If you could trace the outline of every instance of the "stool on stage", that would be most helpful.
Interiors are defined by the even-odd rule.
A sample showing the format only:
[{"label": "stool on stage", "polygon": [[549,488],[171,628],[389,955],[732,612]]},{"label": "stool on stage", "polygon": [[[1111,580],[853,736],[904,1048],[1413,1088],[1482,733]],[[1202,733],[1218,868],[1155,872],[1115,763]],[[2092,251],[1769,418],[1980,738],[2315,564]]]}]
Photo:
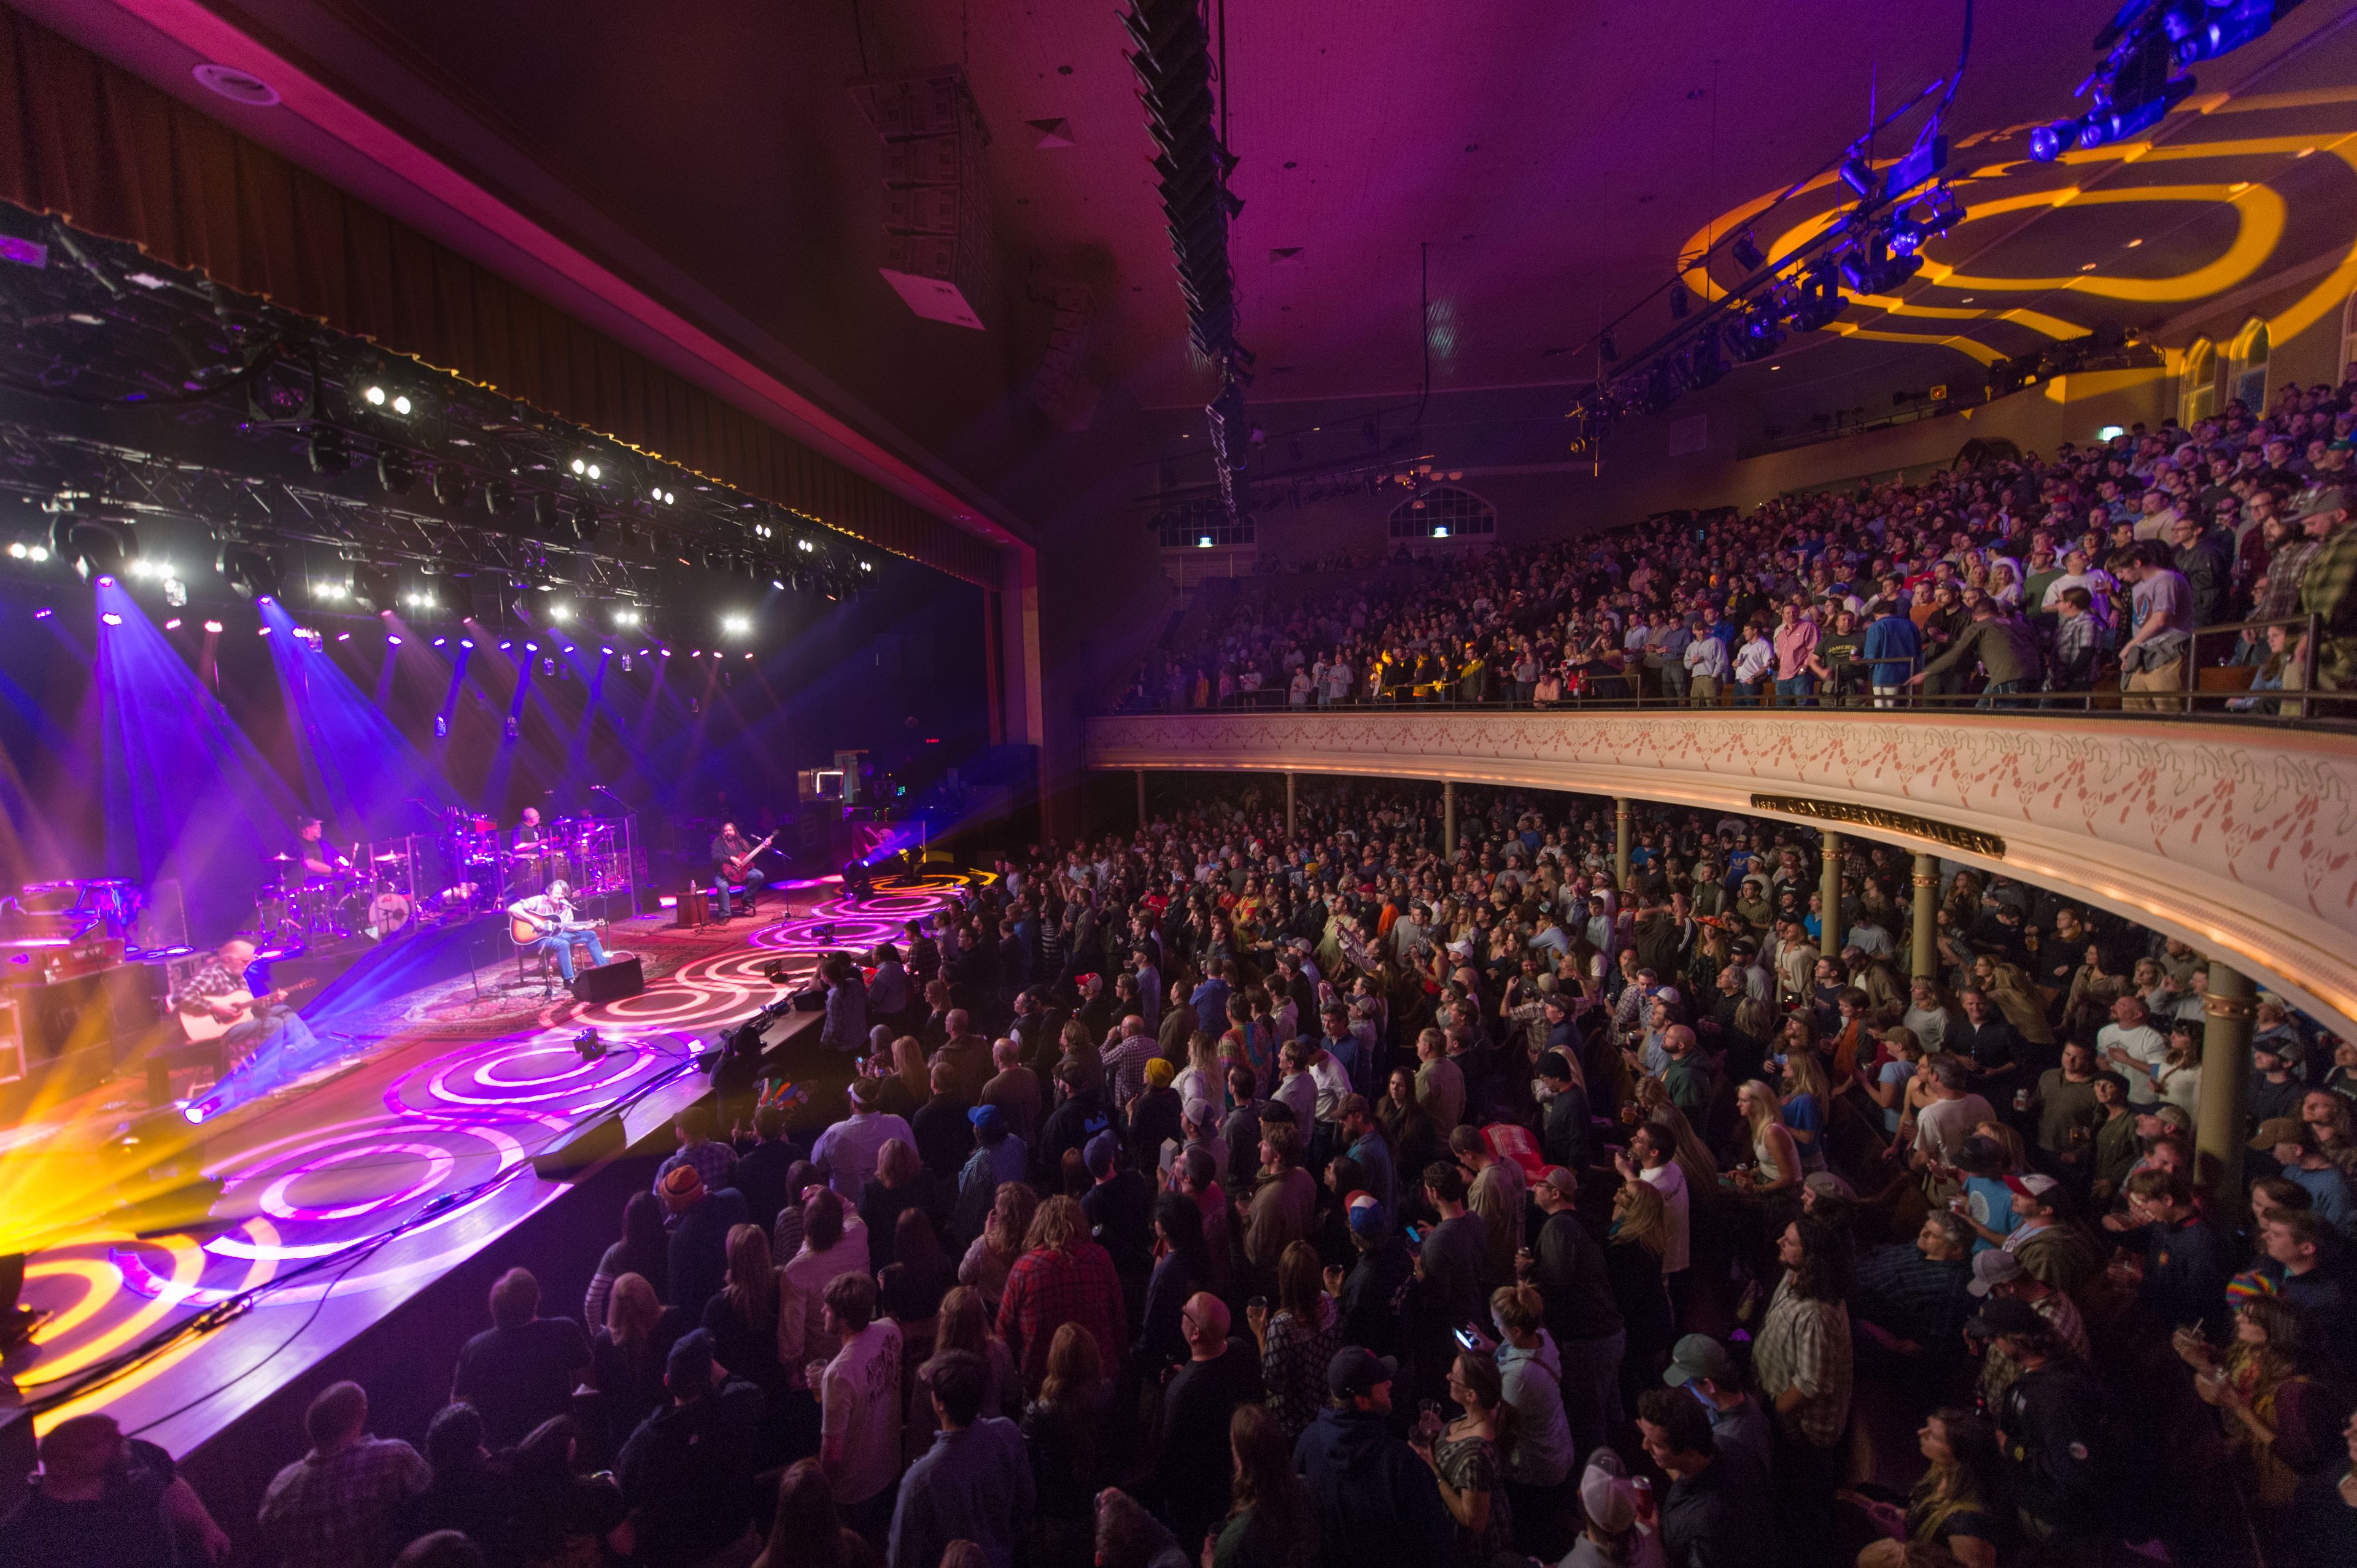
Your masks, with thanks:
[{"label": "stool on stage", "polygon": [[[553,950],[535,943],[529,946],[519,946],[517,950],[517,981],[525,983],[536,976],[542,980],[544,986],[544,1000],[553,999],[559,972]],[[601,941],[609,932],[609,923],[601,919],[593,924],[608,929],[599,931]]]}]

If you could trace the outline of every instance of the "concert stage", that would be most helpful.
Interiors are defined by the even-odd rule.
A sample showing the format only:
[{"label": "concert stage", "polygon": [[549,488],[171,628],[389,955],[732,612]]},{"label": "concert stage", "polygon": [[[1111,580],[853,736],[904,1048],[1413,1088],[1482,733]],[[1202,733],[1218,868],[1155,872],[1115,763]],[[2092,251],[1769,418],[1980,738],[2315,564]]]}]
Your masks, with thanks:
[{"label": "concert stage", "polygon": [[[23,1303],[53,1314],[35,1340],[4,1362],[27,1401],[70,1396],[38,1414],[41,1430],[72,1413],[100,1409],[178,1455],[224,1462],[221,1441],[240,1421],[473,1260],[505,1267],[511,1258],[480,1256],[565,1204],[562,1230],[601,1249],[618,1230],[619,1202],[565,1204],[575,1186],[536,1176],[532,1161],[619,1112],[630,1144],[661,1137],[671,1115],[711,1092],[694,1054],[807,976],[819,952],[901,939],[903,922],[937,912],[976,876],[935,872],[909,887],[881,882],[866,897],[845,897],[836,879],[784,885],[786,908],[725,929],[678,929],[667,912],[614,925],[608,946],[643,960],[649,983],[640,995],[586,1007],[502,955],[500,966],[420,981],[398,991],[331,985],[314,1028],[345,1036],[345,1059],[202,1127],[188,1128],[183,1191],[211,1198],[203,1220],[146,1236],[116,1219],[92,1219],[27,1258]],[[0,1134],[0,1173],[49,1148],[172,1132],[146,1112],[142,1083],[124,1078]],[[546,1278],[549,1313],[577,1312],[582,1278]],[[467,1333],[486,1325],[479,1299],[434,1304]],[[606,1054],[585,1059],[572,1042],[587,1026],[598,1031]],[[825,1089],[809,1109],[821,1121],[839,1115],[840,1096]],[[274,1415],[267,1452],[277,1464],[284,1437]],[[447,1362],[413,1369],[439,1380]]]}]

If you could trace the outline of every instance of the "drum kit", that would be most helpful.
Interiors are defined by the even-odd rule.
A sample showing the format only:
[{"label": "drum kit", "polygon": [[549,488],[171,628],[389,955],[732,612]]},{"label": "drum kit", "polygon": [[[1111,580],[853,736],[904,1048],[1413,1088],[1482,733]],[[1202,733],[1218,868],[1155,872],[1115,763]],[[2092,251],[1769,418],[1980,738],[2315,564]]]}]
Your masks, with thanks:
[{"label": "drum kit", "polygon": [[266,860],[252,930],[282,949],[301,946],[315,939],[364,938],[378,941],[403,932],[419,914],[418,886],[430,840],[422,834],[352,846],[349,856],[323,847],[323,857],[339,869],[326,876],[309,875],[291,854],[280,853]]}]

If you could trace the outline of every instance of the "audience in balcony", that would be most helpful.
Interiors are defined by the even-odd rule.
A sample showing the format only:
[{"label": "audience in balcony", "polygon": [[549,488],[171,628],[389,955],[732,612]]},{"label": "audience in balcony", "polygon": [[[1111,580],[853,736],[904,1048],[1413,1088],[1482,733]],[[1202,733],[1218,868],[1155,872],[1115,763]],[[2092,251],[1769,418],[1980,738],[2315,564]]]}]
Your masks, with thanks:
[{"label": "audience in balcony", "polygon": [[[2309,664],[2301,625],[2278,643],[2262,628],[2190,639],[2201,628],[2319,616],[2315,684],[2325,691],[2357,685],[2357,544],[2347,526],[2357,381],[2333,388],[2288,386],[2263,418],[2237,401],[2222,415],[2017,458],[1990,456],[1911,484],[1866,485],[1773,500],[1749,513],[1673,529],[1663,521],[1533,546],[1493,549],[1429,566],[1409,586],[1350,586],[1298,597],[1266,576],[1188,621],[1189,639],[1148,656],[1121,704],[1139,710],[1370,702],[1555,703],[1584,699],[1878,706],[1915,695],[1994,703],[2032,693],[2132,692],[2134,706],[2174,710],[2195,671],[2250,669],[2261,692],[2298,689]],[[2244,698],[2243,706],[2300,712],[2294,700]]]}]

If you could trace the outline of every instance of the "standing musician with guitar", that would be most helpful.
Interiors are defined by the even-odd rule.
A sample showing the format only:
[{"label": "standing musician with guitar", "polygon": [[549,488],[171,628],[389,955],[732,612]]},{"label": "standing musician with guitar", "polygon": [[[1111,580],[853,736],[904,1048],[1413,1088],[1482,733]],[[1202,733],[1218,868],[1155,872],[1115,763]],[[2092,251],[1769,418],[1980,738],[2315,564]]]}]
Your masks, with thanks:
[{"label": "standing musician with guitar", "polygon": [[284,1004],[290,992],[284,989],[253,996],[245,975],[257,952],[253,943],[232,938],[191,973],[171,998],[170,1004],[191,1041],[217,1038],[241,1063],[260,1058],[266,1049],[274,1049],[281,1058],[307,1059],[317,1043],[312,1030],[300,1015]]},{"label": "standing musician with guitar", "polygon": [[570,986],[576,977],[572,949],[576,940],[587,947],[593,966],[602,968],[610,961],[593,923],[577,919],[569,900],[570,886],[561,879],[549,882],[544,892],[510,905],[506,911],[511,921],[511,935],[518,946],[552,953],[563,980]]},{"label": "standing musician with guitar", "polygon": [[775,833],[752,845],[740,835],[734,822],[725,822],[708,847],[714,869],[718,922],[731,919],[730,884],[740,878],[746,886],[745,912],[750,916],[757,892],[767,883],[767,875],[754,866],[755,860],[774,841]]}]

